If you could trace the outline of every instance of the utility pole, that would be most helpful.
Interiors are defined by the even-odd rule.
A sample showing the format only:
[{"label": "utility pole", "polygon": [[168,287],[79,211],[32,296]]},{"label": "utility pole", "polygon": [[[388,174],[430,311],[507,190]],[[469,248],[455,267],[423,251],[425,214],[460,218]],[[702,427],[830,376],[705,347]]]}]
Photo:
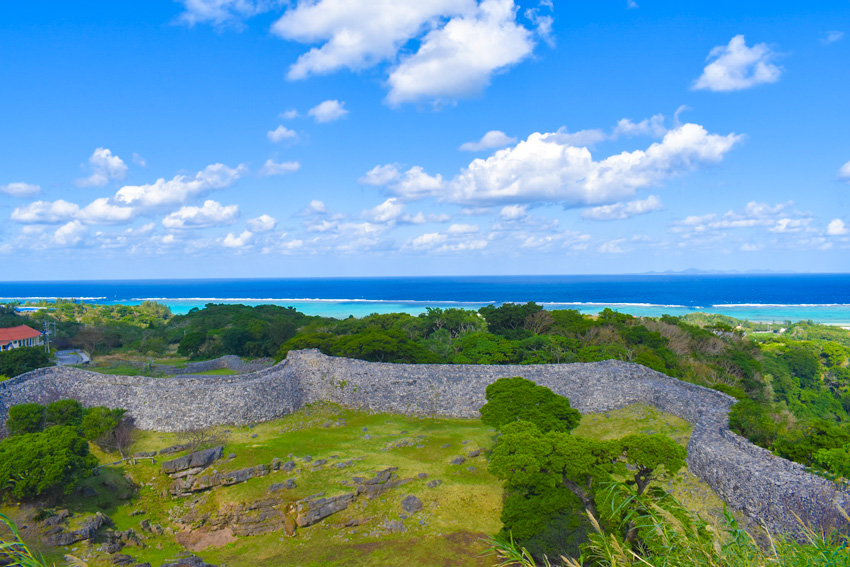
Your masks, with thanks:
[{"label": "utility pole", "polygon": [[50,326],[52,323],[53,327],[53,333],[51,334],[56,334],[56,322],[50,322],[46,320],[43,323],[43,334],[45,338],[45,352],[49,354],[50,352],[50,334],[51,336]]}]

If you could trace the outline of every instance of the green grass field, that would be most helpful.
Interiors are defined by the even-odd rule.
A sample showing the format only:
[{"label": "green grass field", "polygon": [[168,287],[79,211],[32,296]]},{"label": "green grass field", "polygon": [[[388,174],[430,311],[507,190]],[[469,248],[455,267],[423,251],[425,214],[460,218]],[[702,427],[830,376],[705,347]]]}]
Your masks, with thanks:
[{"label": "green grass field", "polygon": [[[113,375],[134,376],[150,376],[151,370],[126,364],[120,364],[104,363],[100,364],[81,366],[79,367],[83,369],[103,374]],[[217,369],[193,373],[192,375],[206,375],[210,376],[217,375],[234,375],[238,372],[225,368]]]},{"label": "green grass field", "polygon": [[227,368],[220,368],[222,369],[217,369],[199,372],[192,373],[192,375],[211,375],[209,376],[216,375],[234,375],[238,373]]},{"label": "green grass field", "polygon": [[[288,537],[283,531],[238,539],[234,542],[196,552],[208,562],[234,567],[287,566],[407,566],[411,565],[492,566],[496,558],[482,554],[488,545],[481,538],[495,534],[501,527],[502,484],[487,472],[486,455],[468,459],[460,466],[448,462],[477,448],[490,449],[496,434],[477,420],[429,419],[383,414],[369,414],[327,404],[311,406],[281,420],[245,427],[231,428],[223,454],[235,453],[233,460],[219,460],[212,468],[222,472],[270,462],[275,458],[294,461],[300,466],[290,473],[278,472],[237,485],[219,488],[176,499],[166,493],[171,480],[160,472],[160,456],[156,465],[146,461],[101,469],[101,474],[85,481],[99,496],[84,499],[77,492],[61,505],[79,515],[102,511],[112,518],[118,531],[132,528],[141,533],[140,522],[146,519],[167,529],[162,536],[145,535],[144,547],[127,546],[121,551],[141,562],[147,561],[156,566],[184,549],[175,542],[176,520],[193,510],[197,513],[220,510],[266,497],[269,485],[294,478],[298,488],[277,493],[292,502],[322,492],[328,497],[352,491],[342,484],[355,476],[371,477],[374,471],[398,466],[398,478],[414,478],[409,484],[390,490],[372,501],[361,497],[347,509]],[[620,410],[584,417],[576,434],[603,439],[617,437],[630,433],[666,433],[684,445],[691,431],[689,423],[646,406],[632,406]],[[690,507],[711,515],[722,509],[722,503],[708,487],[684,470],[666,487]],[[424,503],[423,509],[404,521],[404,533],[385,533],[379,528],[387,520],[401,520],[400,500],[412,493]],[[156,450],[178,442],[175,434],[141,432],[132,450],[136,452]],[[45,550],[60,565],[63,552],[85,559],[91,567],[110,565],[102,553],[95,553],[83,543],[57,553]],[[303,458],[328,459],[328,464],[314,472]],[[369,518],[364,525],[346,528],[338,526],[348,520]],[[333,470],[331,463],[355,461],[352,467]],[[116,456],[96,453],[103,463],[114,461]],[[433,478],[443,482],[435,488],[425,486]],[[427,473],[427,479],[417,479],[418,473]]]}]

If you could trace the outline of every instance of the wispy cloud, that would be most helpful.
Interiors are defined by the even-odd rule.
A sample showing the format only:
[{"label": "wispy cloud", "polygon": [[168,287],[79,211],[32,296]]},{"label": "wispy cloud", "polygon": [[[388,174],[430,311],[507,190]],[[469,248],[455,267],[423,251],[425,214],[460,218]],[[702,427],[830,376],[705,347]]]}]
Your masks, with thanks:
[{"label": "wispy cloud", "polygon": [[828,31],[825,37],[822,38],[821,41],[824,45],[828,45],[836,42],[841,40],[844,36],[844,32],[840,31]]},{"label": "wispy cloud", "polygon": [[38,194],[41,190],[40,186],[21,182],[15,182],[4,185],[0,185],[0,193],[1,193],[15,197],[29,197]]},{"label": "wispy cloud", "polygon": [[484,134],[481,139],[475,142],[467,142],[461,145],[459,149],[462,151],[467,151],[474,152],[504,147],[515,144],[517,140],[515,137],[510,137],[503,132],[498,130],[492,130]]}]

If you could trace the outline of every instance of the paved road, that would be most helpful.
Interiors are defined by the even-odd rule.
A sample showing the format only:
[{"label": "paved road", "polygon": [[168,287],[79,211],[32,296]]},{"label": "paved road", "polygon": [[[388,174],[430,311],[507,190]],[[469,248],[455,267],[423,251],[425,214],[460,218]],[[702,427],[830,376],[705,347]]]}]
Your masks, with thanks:
[{"label": "paved road", "polygon": [[80,350],[65,350],[61,351],[56,351],[56,357],[57,365],[61,366],[82,364],[90,361],[89,356],[84,352]]}]

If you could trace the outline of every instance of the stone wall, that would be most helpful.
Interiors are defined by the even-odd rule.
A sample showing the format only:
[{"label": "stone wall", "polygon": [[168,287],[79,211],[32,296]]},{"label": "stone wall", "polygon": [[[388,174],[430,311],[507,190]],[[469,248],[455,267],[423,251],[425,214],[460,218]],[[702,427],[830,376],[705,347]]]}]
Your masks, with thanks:
[{"label": "stone wall", "polygon": [[0,421],[5,421],[9,406],[21,403],[33,402],[46,403],[65,398],[77,399],[86,406],[124,407],[142,430],[176,431],[222,424],[245,424],[264,421],[291,413],[304,406],[300,386],[281,365],[250,374],[226,376],[188,376],[168,379],[98,374],[73,368],[59,367],[40,369],[0,383]]},{"label": "stone wall", "polygon": [[40,369],[0,384],[0,418],[5,419],[8,406],[33,401],[43,403],[67,397],[78,399],[84,404],[126,408],[140,428],[169,431],[219,424],[244,424],[273,419],[290,413],[311,402],[329,401],[370,411],[475,418],[483,403],[486,385],[501,377],[522,376],[569,398],[573,406],[584,413],[612,410],[640,401],[685,419],[695,426],[688,447],[689,470],[712,486],[728,504],[775,531],[798,531],[799,525],[793,514],[820,526],[835,525],[839,519],[836,504],[850,510],[850,494],[829,481],[806,472],[802,466],[777,457],[729,431],[728,412],[735,399],[716,391],[682,382],[639,365],[617,361],[582,364],[537,365],[411,365],[374,363],[325,356],[314,350],[290,352],[287,360],[273,367],[253,373],[234,376],[183,377],[168,379],[112,376],[65,368]]}]

